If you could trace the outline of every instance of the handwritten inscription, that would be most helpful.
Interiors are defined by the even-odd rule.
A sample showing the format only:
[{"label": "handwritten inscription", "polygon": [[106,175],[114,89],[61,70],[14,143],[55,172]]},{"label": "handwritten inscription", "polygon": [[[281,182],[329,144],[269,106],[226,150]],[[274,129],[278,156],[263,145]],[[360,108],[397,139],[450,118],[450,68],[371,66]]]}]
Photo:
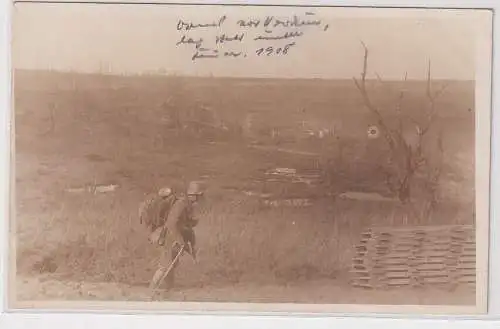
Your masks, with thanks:
[{"label": "handwritten inscription", "polygon": [[287,55],[290,48],[295,45],[295,41],[294,43],[287,44],[283,47],[275,47],[271,46],[264,48],[260,48],[256,50],[256,54],[259,56],[263,54],[268,55],[266,56],[274,55],[278,55],[282,54],[283,55]]},{"label": "handwritten inscription", "polygon": [[177,30],[179,31],[183,30],[187,31],[200,28],[221,27],[224,22],[225,22],[226,18],[226,16],[222,16],[218,21],[218,22],[207,23],[203,24],[195,24],[191,22],[186,22],[182,20],[182,19],[178,21],[177,26]]},{"label": "handwritten inscription", "polygon": [[192,51],[190,57],[192,61],[203,59],[232,58],[245,58],[249,56],[263,57],[276,56],[286,56],[291,53],[293,49],[301,45],[300,39],[307,35],[325,32],[329,29],[329,25],[325,23],[312,12],[307,12],[302,15],[294,15],[286,18],[273,16],[266,16],[257,18],[233,19],[225,15],[205,22],[195,22],[185,19],[179,19],[175,25],[180,37],[176,40],[176,47],[189,47]]}]

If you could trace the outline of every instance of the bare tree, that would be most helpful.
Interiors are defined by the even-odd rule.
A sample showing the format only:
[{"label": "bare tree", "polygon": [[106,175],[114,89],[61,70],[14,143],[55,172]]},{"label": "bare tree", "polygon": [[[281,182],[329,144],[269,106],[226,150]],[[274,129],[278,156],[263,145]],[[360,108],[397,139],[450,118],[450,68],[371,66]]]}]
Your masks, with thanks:
[{"label": "bare tree", "polygon": [[[446,88],[445,84],[436,92],[432,92],[431,63],[428,64],[425,95],[426,99],[426,108],[422,111],[425,115],[424,122],[419,122],[403,111],[404,90],[399,91],[394,108],[398,122],[391,124],[383,115],[379,108],[372,100],[367,89],[366,78],[368,67],[368,57],[369,51],[366,45],[362,43],[364,51],[363,67],[360,78],[353,78],[354,82],[362,97],[365,106],[374,116],[383,136],[389,147],[390,152],[388,160],[391,168],[386,181],[389,188],[395,193],[403,204],[412,204],[412,187],[418,172],[422,173],[427,201],[425,207],[418,207],[419,214],[413,213],[421,218],[428,218],[437,201],[436,196],[442,169],[443,148],[442,143],[442,131],[438,133],[437,140],[438,154],[426,155],[423,151],[427,136],[431,127],[435,122],[437,111],[436,101]],[[415,138],[411,141],[406,138],[403,119],[408,119],[414,127]],[[405,73],[403,82],[407,82],[407,73]],[[383,83],[382,78],[377,74],[378,81]],[[436,161],[429,161],[432,156]],[[414,211],[418,210],[413,206]]]}]

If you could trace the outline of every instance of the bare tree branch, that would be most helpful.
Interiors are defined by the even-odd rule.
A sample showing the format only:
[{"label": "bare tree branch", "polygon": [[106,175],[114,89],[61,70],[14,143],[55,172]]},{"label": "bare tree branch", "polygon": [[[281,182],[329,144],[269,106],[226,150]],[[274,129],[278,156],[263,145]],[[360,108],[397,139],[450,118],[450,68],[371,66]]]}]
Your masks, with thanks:
[{"label": "bare tree branch", "polygon": [[[415,174],[424,164],[428,164],[422,149],[423,139],[434,121],[437,112],[436,99],[442,94],[446,87],[446,84],[436,92],[432,91],[431,61],[428,62],[426,87],[425,93],[429,109],[426,118],[425,123],[420,123],[412,117],[408,117],[408,120],[415,125],[417,135],[417,139],[416,143],[410,143],[405,138],[403,123],[403,101],[405,97],[405,89],[399,90],[398,96],[395,102],[395,109],[398,116],[397,128],[394,130],[389,126],[379,109],[372,101],[367,90],[366,81],[368,66],[368,49],[362,41],[361,43],[364,49],[363,68],[359,79],[353,78],[355,84],[363,99],[365,107],[374,115],[390,147],[392,160],[395,160],[396,168],[395,182],[391,178],[391,174],[386,171],[386,182],[390,190],[397,192],[402,203],[411,203],[410,190]],[[434,186],[439,178],[440,171],[428,172],[430,185],[429,190],[434,191]],[[434,200],[434,196],[428,206],[416,207],[423,211],[420,215],[426,216],[430,213]],[[379,74],[375,73],[378,82],[387,86]],[[408,82],[408,73],[405,71],[404,82]]]},{"label": "bare tree branch", "polygon": [[426,122],[422,128],[422,135],[426,134],[435,120],[435,117],[437,113],[436,101],[444,92],[448,86],[448,83],[443,84],[439,90],[433,93],[431,83],[432,83],[431,68],[431,63],[430,59],[428,63],[427,78],[427,83],[426,94],[428,101],[428,106],[429,108]]},{"label": "bare tree branch", "polygon": [[377,119],[377,123],[381,128],[383,132],[384,136],[392,150],[395,146],[395,142],[393,137],[389,128],[385,123],[385,121],[379,110],[372,102],[368,94],[366,87],[366,79],[368,63],[368,49],[366,45],[361,40],[361,43],[364,48],[363,69],[361,73],[361,80],[359,81],[355,78],[353,78],[355,84],[362,96],[366,107],[374,114]]},{"label": "bare tree branch", "polygon": [[[402,105],[403,99],[405,95],[405,91],[403,88],[400,92],[398,100],[396,106],[396,110],[398,114],[398,126],[399,134],[402,134],[403,132],[402,110]],[[405,72],[404,81],[405,82],[407,82],[408,74],[409,73]]]}]

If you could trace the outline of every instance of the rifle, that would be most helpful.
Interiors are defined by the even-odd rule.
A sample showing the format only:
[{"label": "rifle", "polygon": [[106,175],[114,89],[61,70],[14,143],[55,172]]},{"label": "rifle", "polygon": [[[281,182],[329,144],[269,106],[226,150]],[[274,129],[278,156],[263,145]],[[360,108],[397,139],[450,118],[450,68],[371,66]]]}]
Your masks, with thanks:
[{"label": "rifle", "polygon": [[171,271],[173,269],[174,265],[178,260],[184,250],[185,246],[184,244],[183,244],[180,249],[176,256],[171,262],[169,266],[165,272],[164,272],[160,278],[152,288],[154,293],[158,287],[165,279]]},{"label": "rifle", "polygon": [[[178,260],[179,258],[185,250],[186,246],[185,242],[184,244],[182,244],[180,249],[176,256],[175,257],[171,262],[167,269],[156,282],[154,287],[152,287],[154,292],[158,287],[166,278],[172,270],[175,264]],[[193,247],[192,247],[190,242],[188,242],[189,250],[191,255],[196,262],[196,259],[193,252]]]}]

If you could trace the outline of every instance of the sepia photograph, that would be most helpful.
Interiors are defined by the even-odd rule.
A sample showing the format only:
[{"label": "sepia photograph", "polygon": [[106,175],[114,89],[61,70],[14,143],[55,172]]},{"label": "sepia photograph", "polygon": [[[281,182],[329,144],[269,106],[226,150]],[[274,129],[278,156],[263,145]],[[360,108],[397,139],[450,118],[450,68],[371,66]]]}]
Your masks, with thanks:
[{"label": "sepia photograph", "polygon": [[492,10],[189,4],[31,3],[17,2],[12,9],[12,87],[9,304],[12,308],[213,311],[481,314],[487,311],[490,173]]}]

